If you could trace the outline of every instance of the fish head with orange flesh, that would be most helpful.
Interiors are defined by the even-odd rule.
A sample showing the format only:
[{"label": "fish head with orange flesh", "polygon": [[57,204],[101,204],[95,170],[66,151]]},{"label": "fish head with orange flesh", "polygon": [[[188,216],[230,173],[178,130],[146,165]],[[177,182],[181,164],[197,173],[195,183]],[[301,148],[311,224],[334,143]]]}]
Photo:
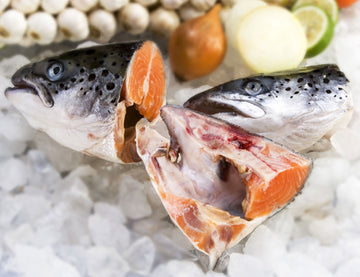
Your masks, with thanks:
[{"label": "fish head with orange flesh", "polygon": [[290,148],[296,151],[305,151],[322,138],[330,136],[340,126],[346,125],[351,118],[353,107],[352,99],[347,85],[348,81],[343,72],[335,65],[318,65],[282,72],[256,75],[231,81],[198,94],[186,101],[184,106],[219,118],[242,127],[250,132],[262,135]]},{"label": "fish head with orange flesh", "polygon": [[[100,157],[107,160],[118,162],[129,162],[140,161],[135,149],[134,138],[134,127],[137,121],[144,116],[150,120],[154,119],[158,114],[165,97],[165,77],[161,55],[155,43],[148,41],[108,44],[73,50],[59,55],[26,65],[18,70],[12,77],[13,86],[5,91],[6,96],[10,101],[24,116],[33,127],[43,131],[59,143],[72,149]],[[158,78],[153,82],[158,85],[158,90],[155,90],[157,102],[147,103],[144,108],[143,100],[150,97],[149,84],[145,84],[146,79],[154,73]],[[139,81],[140,85],[147,86],[147,91],[135,87],[127,86],[127,79],[133,80],[133,65],[139,72],[135,78],[142,77]],[[156,73],[149,64],[157,64]],[[151,61],[156,57],[156,63]],[[148,108],[150,112],[144,113]]]},{"label": "fish head with orange flesh", "polygon": [[167,127],[170,139],[160,133],[150,125],[142,122],[138,122],[137,143],[138,153],[142,159],[153,184],[165,208],[173,221],[182,231],[197,249],[209,255],[211,265],[215,262],[225,250],[235,245],[252,231],[267,218],[285,206],[301,190],[311,168],[311,161],[305,157],[262,137],[251,134],[237,126],[225,122],[185,108],[173,106],[164,106],[161,110],[161,116]]}]

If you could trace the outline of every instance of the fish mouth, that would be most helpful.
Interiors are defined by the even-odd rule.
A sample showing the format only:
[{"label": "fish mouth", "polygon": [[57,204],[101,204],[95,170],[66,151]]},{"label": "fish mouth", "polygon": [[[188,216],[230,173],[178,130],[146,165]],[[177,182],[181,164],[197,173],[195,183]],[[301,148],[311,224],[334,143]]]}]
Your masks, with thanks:
[{"label": "fish mouth", "polygon": [[45,106],[49,108],[53,107],[54,103],[54,101],[51,95],[46,88],[29,80],[25,78],[17,78],[16,74],[15,74],[12,79],[12,84],[13,82],[14,87],[10,87],[5,90],[5,95],[8,99],[10,95],[14,93],[22,93],[31,94],[39,97]]},{"label": "fish mouth", "polygon": [[193,110],[204,113],[210,115],[214,115],[220,113],[225,113],[236,116],[239,115],[243,117],[254,118],[258,118],[263,117],[266,113],[263,107],[258,103],[253,102],[249,100],[238,99],[234,100],[227,97],[226,92],[222,93],[218,92],[214,93],[209,93],[205,91],[191,98],[184,103],[184,107]]}]

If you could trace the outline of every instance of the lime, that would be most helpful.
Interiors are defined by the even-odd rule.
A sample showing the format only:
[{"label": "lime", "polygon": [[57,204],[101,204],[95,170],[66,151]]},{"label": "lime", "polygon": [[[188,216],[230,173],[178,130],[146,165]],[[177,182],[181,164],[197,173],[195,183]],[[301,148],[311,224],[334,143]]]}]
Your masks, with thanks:
[{"label": "lime", "polygon": [[314,5],[319,7],[320,8],[321,8],[329,14],[333,22],[336,23],[338,19],[338,6],[336,0],[297,0],[293,6],[292,9],[294,10],[302,6],[307,5]]},{"label": "lime", "polygon": [[326,12],[322,9],[317,6],[311,5],[302,6],[297,9],[293,11],[294,15],[298,18],[303,27],[304,27],[307,39],[307,49],[306,56],[307,58],[312,57],[322,52],[329,44],[333,36],[334,32],[334,23]]}]

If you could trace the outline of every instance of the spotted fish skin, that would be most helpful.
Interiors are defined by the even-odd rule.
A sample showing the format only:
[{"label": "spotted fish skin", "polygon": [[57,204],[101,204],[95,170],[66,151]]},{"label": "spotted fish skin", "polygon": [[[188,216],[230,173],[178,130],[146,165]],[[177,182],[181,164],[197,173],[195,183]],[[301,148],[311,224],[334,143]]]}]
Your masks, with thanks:
[{"label": "spotted fish skin", "polygon": [[318,65],[285,72],[280,72],[267,75],[256,75],[231,81],[208,90],[192,97],[184,105],[185,107],[215,116],[233,124],[238,125],[250,132],[262,135],[297,151],[303,151],[309,148],[323,137],[329,135],[342,123],[346,124],[351,115],[353,105],[351,97],[347,87],[348,81],[343,72],[335,65]]},{"label": "spotted fish skin", "polygon": [[[45,105],[51,107],[56,103],[63,101],[72,101],[66,107],[66,111],[70,116],[83,117],[93,113],[100,118],[104,119],[113,114],[120,99],[121,88],[123,83],[128,65],[134,53],[142,44],[141,42],[134,42],[136,43],[114,44],[74,50],[66,53],[37,62],[26,65],[18,70],[11,79],[15,86],[29,86],[34,88],[42,99]],[[59,72],[59,76],[54,75]]]},{"label": "spotted fish skin", "polygon": [[[134,145],[134,127],[137,121],[144,116],[150,120],[156,117],[165,97],[165,77],[161,54],[155,43],[151,41],[138,41],[134,42],[101,45],[78,49],[26,65],[18,70],[12,77],[13,87],[6,89],[5,94],[8,99],[24,116],[32,127],[43,131],[59,143],[74,150],[115,162],[127,163],[140,161]],[[134,83],[139,87],[128,86],[126,80],[133,79],[135,74],[137,78],[142,78],[143,82]],[[149,93],[145,94],[142,89],[148,80]],[[155,81],[145,76],[156,76]],[[137,71],[131,70],[136,65]],[[146,97],[146,103],[141,103]],[[136,97],[137,102],[132,99]],[[142,113],[145,109],[146,114]],[[143,53],[152,53],[147,55]],[[157,90],[152,87],[156,86]]]}]

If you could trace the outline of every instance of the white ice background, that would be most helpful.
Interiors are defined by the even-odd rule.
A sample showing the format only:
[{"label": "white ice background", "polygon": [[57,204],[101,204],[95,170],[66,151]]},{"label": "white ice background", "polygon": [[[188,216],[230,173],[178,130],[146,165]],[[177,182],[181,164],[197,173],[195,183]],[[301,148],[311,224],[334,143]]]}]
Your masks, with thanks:
[{"label": "white ice background", "polygon": [[[142,165],[125,166],[113,164],[68,150],[54,142],[44,134],[33,130],[5,98],[2,92],[10,83],[9,78],[14,71],[29,60],[19,55],[0,60],[0,277],[134,277],[149,276],[156,277],[179,276],[282,277],[323,277],[360,277],[360,44],[360,1],[352,7],[341,10],[334,40],[325,52],[306,64],[337,63],[350,80],[356,110],[348,128],[340,131],[332,139],[333,148],[329,151],[314,155],[314,169],[302,193],[289,206],[256,229],[242,245],[229,254],[228,266],[223,273],[212,272],[204,273],[200,266],[199,257],[182,233],[172,224],[154,191]],[[209,87],[246,74],[242,66],[235,63],[234,53],[229,53],[221,67],[208,77],[189,83],[179,83],[169,73],[168,92],[168,103],[182,103],[190,96]]]}]

